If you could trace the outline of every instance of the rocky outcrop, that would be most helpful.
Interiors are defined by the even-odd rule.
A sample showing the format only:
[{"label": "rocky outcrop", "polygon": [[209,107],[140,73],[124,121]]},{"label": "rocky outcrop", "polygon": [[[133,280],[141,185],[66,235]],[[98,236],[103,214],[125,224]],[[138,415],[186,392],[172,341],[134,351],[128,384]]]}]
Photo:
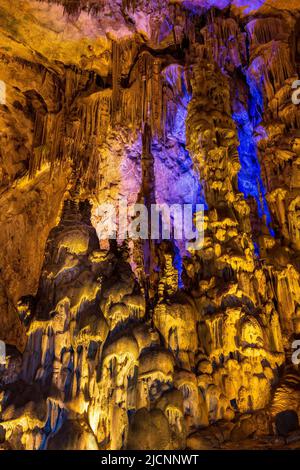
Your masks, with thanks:
[{"label": "rocky outcrop", "polygon": [[[298,446],[299,374],[291,360],[292,342],[299,337],[300,290],[299,285],[299,107],[292,103],[292,86],[299,70],[300,3],[266,2],[212,1],[163,2],[125,1],[22,1],[26,14],[21,17],[18,7],[4,0],[1,9],[0,77],[5,85],[5,100],[0,106],[0,207],[2,251],[0,255],[0,339],[7,343],[7,365],[0,365],[0,447],[14,449],[194,449]],[[195,221],[200,215],[195,204],[203,204],[205,237],[201,249],[171,235],[169,240],[129,237],[104,240],[101,234],[101,203],[117,204],[120,200],[145,205],[149,211],[152,204],[190,204]],[[127,221],[137,224],[132,214]]]}]

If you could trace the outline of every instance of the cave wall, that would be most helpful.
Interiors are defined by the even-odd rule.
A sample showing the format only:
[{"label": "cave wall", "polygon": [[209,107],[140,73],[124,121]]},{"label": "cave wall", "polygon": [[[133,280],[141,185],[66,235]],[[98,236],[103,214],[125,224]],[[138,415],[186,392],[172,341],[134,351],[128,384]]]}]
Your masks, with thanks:
[{"label": "cave wall", "polygon": [[[7,364],[0,369],[1,446],[6,449],[183,449],[234,448],[235,444],[279,447],[290,444],[276,429],[277,414],[290,409],[300,416],[299,374],[291,359],[292,343],[300,335],[299,247],[300,159],[299,107],[292,102],[292,86],[299,72],[300,2],[286,2],[200,1],[167,2],[121,1],[40,1],[10,2],[2,0],[0,10],[0,77],[7,91],[0,109],[0,243],[0,339],[7,344]],[[204,247],[187,250],[183,240],[99,240],[99,208],[102,203],[116,203],[121,198],[139,204],[204,204]]]}]

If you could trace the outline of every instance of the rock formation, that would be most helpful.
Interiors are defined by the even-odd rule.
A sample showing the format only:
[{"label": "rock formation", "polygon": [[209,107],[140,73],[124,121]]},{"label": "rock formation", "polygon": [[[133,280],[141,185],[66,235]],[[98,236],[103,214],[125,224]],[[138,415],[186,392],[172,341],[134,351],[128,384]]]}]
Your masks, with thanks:
[{"label": "rock formation", "polygon": [[[300,69],[300,0],[241,0],[71,0],[2,0],[0,8],[0,238],[0,340],[6,344],[6,364],[0,365],[0,449],[173,449],[300,448],[300,377],[293,344],[300,337],[300,106],[291,99]],[[204,245],[190,248],[173,234],[169,240],[129,236],[105,240],[99,235],[102,204],[118,204],[120,200],[150,208],[154,205],[191,205],[195,221],[199,216],[196,204],[204,205]],[[129,222],[137,223],[131,213]]]}]

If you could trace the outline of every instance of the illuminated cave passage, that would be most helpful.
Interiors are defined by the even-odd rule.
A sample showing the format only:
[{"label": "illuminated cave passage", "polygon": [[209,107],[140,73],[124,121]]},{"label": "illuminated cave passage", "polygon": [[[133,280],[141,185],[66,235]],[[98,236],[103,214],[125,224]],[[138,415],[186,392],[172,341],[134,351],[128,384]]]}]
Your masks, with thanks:
[{"label": "illuminated cave passage", "polygon": [[[0,448],[4,450],[74,449],[125,450],[283,449],[300,448],[300,376],[295,341],[300,339],[300,106],[292,103],[293,84],[299,77],[300,2],[276,0],[179,0],[175,1],[141,0],[14,0],[0,0],[0,221]],[[117,207],[120,202],[143,205],[150,212],[152,204],[183,207],[191,204],[194,227],[198,219],[197,204],[203,204],[204,240],[202,248],[188,246],[186,232],[183,238],[176,237],[176,216],[170,218],[170,239],[128,236],[104,239],[101,235],[104,204]],[[116,224],[137,224],[138,215],[129,213]]]}]

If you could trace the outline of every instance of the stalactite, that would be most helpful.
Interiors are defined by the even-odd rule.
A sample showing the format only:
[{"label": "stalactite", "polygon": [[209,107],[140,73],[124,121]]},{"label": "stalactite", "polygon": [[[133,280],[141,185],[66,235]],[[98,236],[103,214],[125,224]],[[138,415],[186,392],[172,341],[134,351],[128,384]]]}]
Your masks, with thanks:
[{"label": "stalactite", "polygon": [[149,107],[151,100],[151,96],[149,96],[149,91],[151,90],[149,86],[152,75],[152,69],[153,63],[151,54],[144,53],[139,56],[138,69],[139,77],[138,77],[140,84],[142,104],[142,127],[148,120],[150,111]]},{"label": "stalactite", "polygon": [[131,126],[139,130],[141,125],[142,119],[141,92],[141,84],[137,78],[131,85],[130,89],[124,89],[122,96],[122,122],[128,123]]},{"label": "stalactite", "polygon": [[277,18],[265,18],[263,19],[257,19],[250,21],[247,25],[247,31],[250,37],[251,44],[253,48],[254,48],[261,44],[265,44],[271,41],[283,39],[284,41],[288,36],[286,30],[286,26],[281,19]]},{"label": "stalactite", "polygon": [[[5,371],[0,363],[0,447],[39,449],[95,449],[160,448],[168,450],[212,448],[288,446],[288,437],[299,445],[299,428],[284,440],[272,428],[277,409],[300,414],[299,397],[284,401],[285,393],[294,396],[295,389],[284,382],[284,393],[279,381],[286,380],[288,367],[293,369],[292,384],[300,384],[300,378],[290,359],[291,342],[300,331],[299,249],[300,245],[299,212],[300,141],[297,129],[300,125],[299,108],[291,103],[291,88],[295,75],[288,27],[295,23],[288,9],[276,12],[270,2],[256,14],[236,2],[117,0],[80,0],[71,2],[52,0],[66,9],[46,7],[52,30],[38,48],[31,34],[18,42],[0,26],[1,38],[9,44],[4,46],[2,74],[9,74],[7,104],[0,104],[1,133],[0,175],[5,174],[0,196],[3,217],[0,300],[4,306],[1,320],[0,337],[11,339],[9,309],[23,321],[22,354],[9,356]],[[111,217],[101,216],[102,202],[117,206],[119,201],[146,205],[148,216],[148,239],[100,239],[99,228]],[[152,240],[152,204],[185,208],[190,204],[192,228],[200,218],[204,220],[204,239],[201,248],[188,244],[174,233],[165,241],[162,233]],[[45,11],[41,4],[34,28],[45,31]],[[63,33],[63,41],[49,53],[48,39]],[[170,227],[179,225],[177,216],[170,214]],[[14,344],[18,344],[19,331],[12,330]],[[127,220],[135,223],[139,216],[127,215]],[[93,17],[104,6],[104,15]],[[57,12],[61,14],[57,25],[54,17]],[[160,215],[160,225],[168,214]]]},{"label": "stalactite", "polygon": [[132,10],[134,12],[136,8],[137,4],[137,0],[122,0],[122,6],[124,10]]},{"label": "stalactite", "polygon": [[225,67],[229,59],[237,66],[244,62],[246,52],[242,39],[241,41],[242,36],[238,26],[234,19],[228,19],[216,18],[205,27],[201,31],[204,37],[205,47],[209,56],[213,58],[221,67]]},{"label": "stalactite", "polygon": [[79,121],[73,126],[72,131],[71,138],[73,142],[73,158],[76,163],[82,166],[83,180],[91,184],[96,184],[97,180],[96,176],[99,172],[99,150],[101,145],[105,140],[108,129],[111,123],[111,90],[95,93],[82,102],[78,111],[78,115]]},{"label": "stalactite", "polygon": [[162,134],[162,101],[163,103],[162,96],[161,66],[160,60],[154,59],[153,62],[153,73],[151,79],[151,99],[150,97],[151,105],[150,103],[151,109],[151,125],[153,134],[160,138]]},{"label": "stalactite", "polygon": [[274,96],[281,88],[284,85],[285,81],[294,75],[294,69],[291,61],[291,57],[288,46],[286,44],[273,41],[270,47],[262,50],[261,55],[253,60],[248,70],[250,80],[254,79],[259,85],[263,84],[266,92],[266,96],[268,100],[272,100]]},{"label": "stalactite", "polygon": [[120,113],[121,95],[121,55],[122,49],[121,51],[121,46],[118,42],[114,41],[112,43],[112,77],[113,81],[112,94],[112,121],[114,122],[118,121],[118,113]]},{"label": "stalactite", "polygon": [[[46,0],[51,3],[62,5],[66,14],[72,17],[77,18],[79,15],[82,9],[86,8],[90,13],[95,14],[99,13],[103,7],[103,0]],[[40,0],[38,1],[44,1]]]},{"label": "stalactite", "polygon": [[137,129],[143,127],[147,122],[150,124],[152,133],[154,135],[160,136],[162,131],[162,121],[163,117],[162,96],[161,63],[159,59],[155,59],[149,52],[144,52],[139,55],[137,62],[134,66],[130,76],[131,82],[130,89],[126,89],[122,90],[122,120]]}]

